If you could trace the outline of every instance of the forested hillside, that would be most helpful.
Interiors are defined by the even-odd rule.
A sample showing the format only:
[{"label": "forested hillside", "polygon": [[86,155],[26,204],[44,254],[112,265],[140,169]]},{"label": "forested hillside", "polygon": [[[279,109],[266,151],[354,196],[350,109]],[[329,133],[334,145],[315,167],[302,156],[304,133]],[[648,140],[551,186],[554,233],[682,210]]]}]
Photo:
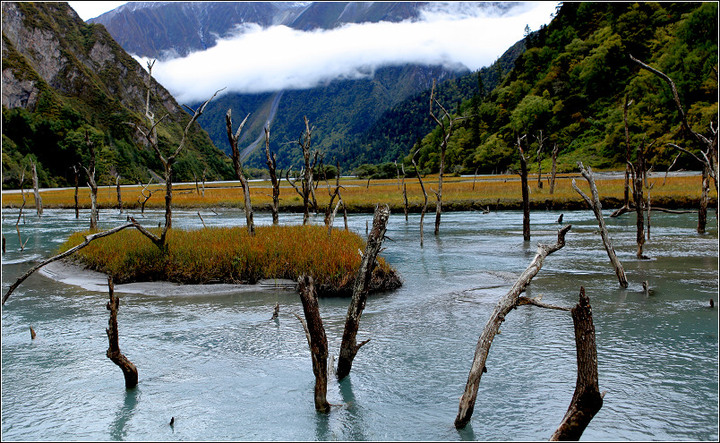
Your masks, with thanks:
[{"label": "forested hillside", "polygon": [[[115,42],[102,25],[85,24],[66,3],[54,2],[2,2],[2,61],[3,83],[2,110],[2,150],[3,188],[17,188],[23,169],[29,179],[29,162],[37,162],[40,187],[65,186],[74,182],[73,166],[88,166],[89,152],[85,139],[86,132],[96,147],[98,184],[109,184],[119,174],[123,183],[147,182],[154,171],[162,171],[162,164],[151,151],[143,148],[143,140],[130,124],[144,119],[147,72]],[[205,169],[208,180],[231,177],[232,170],[227,157],[213,145],[206,132],[196,125],[189,133],[188,147],[178,159],[174,169],[177,180],[191,180],[194,174],[200,176]],[[160,145],[165,149],[176,146],[190,117],[161,85],[153,82],[152,110],[162,121],[158,127]],[[84,175],[79,179],[82,186],[86,180]]]},{"label": "forested hillside", "polygon": [[[709,134],[711,122],[717,129],[717,46],[718,16],[717,3],[649,3],[584,2],[580,3],[563,3],[556,16],[548,26],[526,37],[527,50],[517,58],[514,69],[505,77],[501,85],[483,97],[466,97],[456,114],[468,116],[456,128],[447,149],[446,171],[462,173],[504,171],[518,163],[517,137],[526,134],[531,142],[528,156],[534,160],[540,134],[545,138],[542,158],[547,164],[553,146],[557,144],[559,151],[559,168],[574,171],[577,159],[595,168],[624,168],[626,149],[623,110],[626,96],[630,104],[627,113],[631,151],[645,139],[646,146],[653,144],[646,156],[655,170],[667,169],[678,151],[665,145],[669,141],[694,149],[693,141],[680,131],[680,118],[674,104],[670,87],[658,77],[640,67],[630,59],[630,54],[660,70],[674,80],[690,125],[696,131]],[[421,167],[436,172],[439,166],[438,150],[440,133],[437,129],[422,139],[411,151],[420,150],[418,157]],[[700,169],[689,156],[681,156],[674,168]],[[410,163],[408,150],[404,162]],[[442,103],[451,108],[454,103]]]}]

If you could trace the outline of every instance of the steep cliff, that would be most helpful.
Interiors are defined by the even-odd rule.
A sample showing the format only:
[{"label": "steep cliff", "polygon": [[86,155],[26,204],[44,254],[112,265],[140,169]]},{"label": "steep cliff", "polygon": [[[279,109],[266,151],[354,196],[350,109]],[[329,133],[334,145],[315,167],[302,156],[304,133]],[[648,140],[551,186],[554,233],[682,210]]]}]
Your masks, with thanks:
[{"label": "steep cliff", "polygon": [[[153,169],[160,169],[158,161],[142,145],[142,141],[128,123],[140,121],[144,112],[147,72],[115,42],[102,25],[85,24],[66,3],[52,2],[2,2],[3,187],[16,186],[21,169],[31,156],[40,163],[41,186],[56,186],[68,184],[71,166],[87,160],[84,136],[86,129],[99,146],[100,165],[99,172],[101,182],[118,173],[127,182],[147,181]],[[176,167],[177,180],[191,179],[194,172],[199,175],[207,166],[209,177],[226,178],[231,172],[226,156],[216,149],[205,132],[197,125],[192,131],[190,145]],[[159,129],[161,144],[166,147],[176,145],[190,117],[161,85],[153,81],[152,111],[158,116],[169,114]]]}]

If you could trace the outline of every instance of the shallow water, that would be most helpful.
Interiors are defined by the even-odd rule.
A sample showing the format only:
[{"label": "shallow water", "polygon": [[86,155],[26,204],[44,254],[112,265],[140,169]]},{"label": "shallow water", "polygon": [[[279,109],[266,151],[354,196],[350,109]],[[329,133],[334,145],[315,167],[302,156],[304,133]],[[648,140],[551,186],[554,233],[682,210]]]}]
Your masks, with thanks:
[{"label": "shallow water", "polygon": [[[534,212],[531,216],[532,242],[523,243],[520,211],[443,213],[440,236],[433,236],[434,213],[426,217],[424,249],[419,246],[419,215],[391,215],[383,255],[405,279],[402,289],[370,297],[361,320],[359,338],[372,340],[359,352],[348,380],[329,380],[328,400],[337,406],[327,415],[315,413],[313,402],[314,379],[305,335],[293,312],[303,313],[297,294],[281,291],[175,297],[123,294],[119,313],[120,347],[139,370],[140,386],[126,392],[120,370],[106,358],[107,293],[87,291],[34,274],[17,289],[2,310],[2,440],[546,440],[557,427],[572,397],[576,376],[573,329],[570,313],[523,306],[509,314],[491,349],[471,424],[459,432],[453,425],[478,338],[493,307],[532,260],[537,242],[554,243],[559,212]],[[597,224],[590,210],[565,212],[564,221],[573,225],[564,248],[548,257],[527,291],[529,296],[543,295],[543,302],[569,307],[576,303],[580,286],[584,286],[592,304],[597,337],[600,390],[606,391],[604,404],[583,435],[583,440],[718,440],[718,310],[709,308],[709,298],[718,299],[718,235],[714,225],[705,236],[695,233],[696,216],[653,213],[651,239],[644,248],[651,261],[635,260],[635,215],[606,220],[616,250],[630,280],[630,288],[621,290],[597,232]],[[73,211],[47,210],[41,219],[28,211],[19,226],[24,239],[30,237],[24,252],[20,252],[15,227],[17,211],[3,210],[3,228],[8,250],[2,258],[3,294],[17,277],[41,258],[50,256],[69,233],[87,228],[87,211],[76,222]],[[331,353],[338,355],[348,298],[319,300]],[[244,217],[239,209],[201,212],[207,225],[243,224]],[[196,211],[175,210],[174,227],[201,227]],[[364,236],[371,214],[349,216],[350,228]],[[102,211],[101,227],[111,227],[126,221],[114,211]],[[153,210],[138,218],[145,226],[157,225],[163,214]],[[302,215],[281,214],[282,223],[300,223]],[[276,301],[281,305],[279,321],[269,321]],[[271,224],[268,214],[255,214],[256,224]],[[648,298],[641,289],[647,279],[653,292]],[[29,325],[39,336],[30,340]]]}]

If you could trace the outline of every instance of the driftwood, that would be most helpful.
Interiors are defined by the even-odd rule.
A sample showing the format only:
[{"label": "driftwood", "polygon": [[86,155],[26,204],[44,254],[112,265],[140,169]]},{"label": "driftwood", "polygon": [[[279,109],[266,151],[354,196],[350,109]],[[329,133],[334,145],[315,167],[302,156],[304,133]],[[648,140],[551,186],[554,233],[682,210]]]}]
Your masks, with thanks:
[{"label": "driftwood", "polygon": [[558,231],[557,242],[553,245],[538,244],[537,253],[528,268],[523,272],[507,294],[499,300],[483,330],[477,344],[475,354],[464,392],[460,400],[458,413],[455,422],[455,427],[459,429],[464,428],[470,420],[473,412],[482,373],[486,372],[485,365],[492,342],[507,314],[518,305],[519,297],[526,289],[532,279],[540,270],[546,257],[565,246],[565,234],[572,228],[568,225]]},{"label": "driftwood", "polygon": [[577,359],[577,376],[576,387],[569,407],[559,427],[551,437],[551,441],[578,441],[591,420],[602,407],[604,394],[599,392],[598,379],[597,352],[595,338],[595,331],[590,303],[583,287],[580,287],[579,303],[571,310],[574,325]]},{"label": "driftwood", "polygon": [[228,109],[225,118],[227,135],[232,151],[232,159],[236,178],[240,181],[243,192],[244,200],[244,210],[248,232],[251,236],[254,235],[254,223],[249,186],[247,179],[244,175],[240,157],[239,146],[238,148],[240,133],[249,117],[249,113],[239,126],[236,132],[233,135],[231,109]]},{"label": "driftwood", "polygon": [[609,258],[615,270],[619,282],[622,287],[627,288],[628,284],[624,269],[617,257],[611,241],[609,237],[602,213],[602,207],[594,180],[591,168],[585,169],[580,161],[578,166],[582,175],[588,183],[591,191],[592,199],[580,190],[573,178],[572,182],[572,186],[580,195],[590,207],[593,211],[598,222],[603,243]]},{"label": "driftwood", "polygon": [[156,244],[159,238],[142,227],[135,219],[131,217],[131,222],[126,224],[115,227],[106,231],[98,232],[85,236],[85,240],[80,244],[62,253],[56,255],[36,265],[21,276],[11,285],[3,297],[2,302],[3,305],[14,291],[22,282],[39,269],[48,264],[66,257],[89,245],[94,240],[111,235],[127,228],[134,227]]},{"label": "driftwood", "polygon": [[374,213],[373,223],[362,258],[361,264],[354,281],[351,301],[347,311],[346,320],[340,351],[337,370],[337,376],[340,381],[349,374],[355,357],[360,348],[370,340],[363,341],[358,345],[356,340],[360,319],[366,303],[368,290],[373,271],[375,267],[377,255],[380,251],[383,242],[390,213],[389,205],[378,205]]},{"label": "driftwood", "polygon": [[328,348],[327,338],[319,311],[317,298],[312,277],[303,274],[298,281],[298,287],[305,317],[307,324],[303,319],[296,315],[301,322],[303,326],[311,353],[313,372],[315,376],[314,402],[316,410],[320,412],[330,412],[330,405],[327,400],[327,370]]},{"label": "driftwood", "polygon": [[109,347],[106,353],[107,357],[121,369],[124,376],[126,389],[131,389],[137,386],[138,382],[138,372],[136,366],[131,362],[127,358],[121,351],[119,347],[119,341],[117,315],[119,307],[119,297],[114,296],[114,286],[112,277],[108,277],[109,297],[110,299],[106,306],[110,313],[108,324],[106,331],[109,342]]}]

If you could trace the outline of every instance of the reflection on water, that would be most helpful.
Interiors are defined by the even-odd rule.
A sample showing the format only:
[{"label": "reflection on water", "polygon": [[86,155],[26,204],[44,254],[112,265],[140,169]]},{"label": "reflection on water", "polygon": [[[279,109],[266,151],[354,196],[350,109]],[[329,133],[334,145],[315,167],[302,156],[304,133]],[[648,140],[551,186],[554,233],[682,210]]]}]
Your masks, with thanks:
[{"label": "reflection on water", "polygon": [[[532,260],[537,242],[552,243],[556,238],[558,212],[540,211],[531,215],[533,241],[522,242],[522,215],[518,211],[444,213],[439,238],[432,235],[432,221],[426,221],[424,248],[419,247],[419,215],[392,215],[383,254],[401,273],[405,285],[397,291],[371,296],[362,317],[358,340],[371,339],[355,359],[351,375],[341,382],[329,380],[328,399],[334,406],[329,414],[316,414],[313,402],[314,379],[305,334],[293,313],[303,313],[297,294],[284,291],[176,297],[124,294],[118,317],[121,350],[140,370],[139,388],[126,392],[121,371],[106,358],[107,293],[87,291],[34,274],[19,287],[2,311],[2,440],[546,440],[558,426],[573,394],[576,377],[574,336],[569,313],[522,306],[509,314],[492,346],[470,426],[459,432],[452,426],[480,332],[495,304]],[[718,440],[718,308],[709,308],[710,297],[718,301],[718,235],[713,226],[705,236],[695,233],[696,217],[685,214],[653,214],[652,238],[644,247],[651,260],[635,260],[635,215],[606,220],[617,253],[631,282],[627,289],[620,288],[597,231],[597,224],[590,210],[565,212],[564,221],[573,225],[564,248],[550,256],[528,290],[528,296],[543,295],[543,302],[570,307],[577,302],[580,285],[585,287],[592,304],[597,335],[600,388],[606,391],[605,403],[584,434],[586,440]],[[49,257],[69,234],[87,227],[87,210],[77,222],[72,211],[47,210],[41,219],[29,214],[20,226],[23,238],[30,238],[25,251],[20,253],[15,232],[16,211],[3,211],[3,230],[7,238],[7,252],[2,258],[3,290],[42,257]],[[338,354],[349,299],[320,299],[331,354]],[[242,213],[234,211],[202,214],[208,227],[242,223]],[[176,210],[174,223],[177,228],[201,228],[196,212]],[[364,236],[371,214],[349,216],[350,228]],[[125,215],[103,210],[102,228],[124,223]],[[162,211],[146,211],[140,222],[151,227],[163,219]],[[282,222],[301,223],[302,215],[281,215]],[[272,223],[268,214],[255,214],[258,225]],[[646,297],[640,284],[648,280],[653,294]],[[280,303],[280,317],[271,321],[274,304]],[[38,332],[38,339],[30,340],[29,324]]]}]

